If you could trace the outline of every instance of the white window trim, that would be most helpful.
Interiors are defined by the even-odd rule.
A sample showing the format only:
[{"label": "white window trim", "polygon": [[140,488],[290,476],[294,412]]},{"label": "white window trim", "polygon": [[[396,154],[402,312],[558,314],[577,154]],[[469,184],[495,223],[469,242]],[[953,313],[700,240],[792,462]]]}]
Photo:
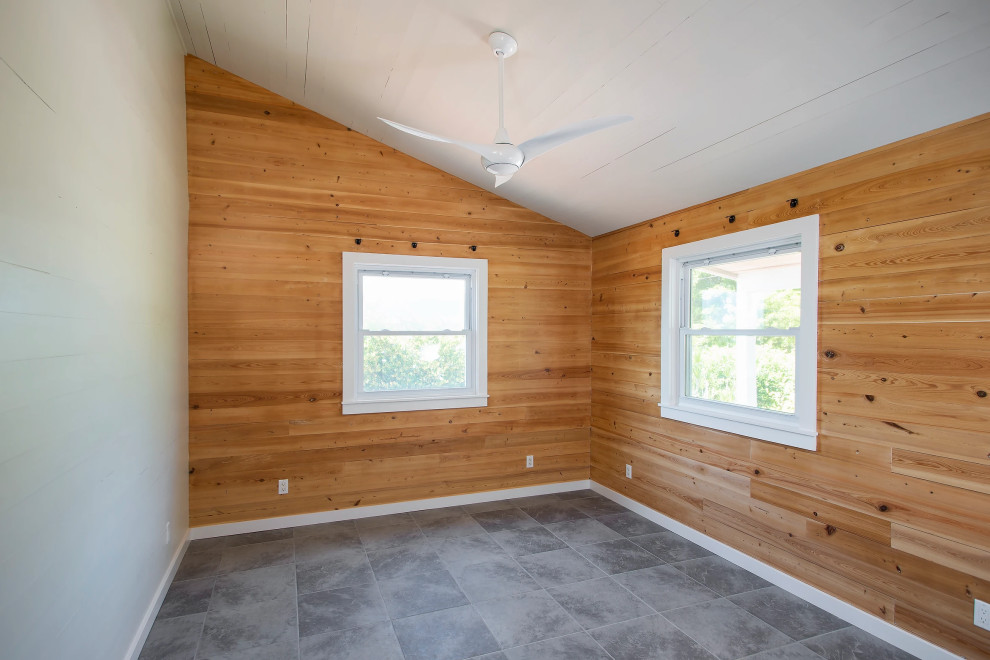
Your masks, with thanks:
[{"label": "white window trim", "polygon": [[[343,252],[342,256],[343,346],[343,375],[342,414],[352,414],[476,407],[487,407],[487,289],[488,283],[487,260],[388,254]],[[358,272],[367,268],[389,268],[430,273],[446,272],[468,276],[472,292],[468,312],[471,331],[467,340],[467,363],[468,387],[462,390],[430,390],[394,392],[362,393],[360,385],[362,366],[358,341],[360,336],[359,319]]]},{"label": "white window trim", "polygon": [[[659,404],[662,417],[776,443],[813,451],[817,449],[817,334],[819,217],[814,215],[664,249],[662,253],[661,346],[661,399]],[[755,409],[730,403],[714,402],[686,396],[682,390],[686,380],[684,360],[685,348],[679,339],[684,307],[680,305],[684,264],[702,258],[715,258],[736,252],[781,244],[796,240],[801,242],[801,324],[796,339],[796,358],[795,411],[793,415]]]}]

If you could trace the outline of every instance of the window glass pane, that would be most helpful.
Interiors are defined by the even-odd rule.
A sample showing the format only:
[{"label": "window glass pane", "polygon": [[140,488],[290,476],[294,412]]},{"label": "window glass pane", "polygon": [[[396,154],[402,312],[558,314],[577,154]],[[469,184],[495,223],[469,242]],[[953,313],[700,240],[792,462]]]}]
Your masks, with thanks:
[{"label": "window glass pane", "polygon": [[369,330],[416,331],[425,330],[449,330],[458,331],[467,329],[466,304],[468,280],[466,276],[435,277],[413,276],[406,274],[391,274],[387,276],[380,274],[362,273],[363,296],[362,301],[362,329]]},{"label": "window glass pane", "polygon": [[760,337],[732,336],[691,335],[688,339],[688,395],[692,397],[793,414],[795,410],[795,337],[764,336]]},{"label": "window glass pane", "polygon": [[704,266],[695,266],[690,269],[690,328],[729,329],[790,328],[800,326],[800,252],[791,252],[782,254],[754,257]]},{"label": "window glass pane", "polygon": [[364,373],[363,388],[365,392],[398,391],[405,390],[467,388],[466,359],[466,337],[462,335],[418,335],[384,336],[377,335],[364,337]]}]

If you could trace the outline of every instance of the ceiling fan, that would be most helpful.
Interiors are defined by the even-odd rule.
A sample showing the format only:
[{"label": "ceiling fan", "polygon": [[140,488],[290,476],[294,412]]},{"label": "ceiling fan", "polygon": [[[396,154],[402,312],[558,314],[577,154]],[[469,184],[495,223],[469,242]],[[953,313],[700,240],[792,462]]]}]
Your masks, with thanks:
[{"label": "ceiling fan", "polygon": [[632,120],[631,116],[610,116],[574,123],[525,141],[517,146],[511,142],[504,124],[503,97],[504,60],[518,51],[517,41],[506,32],[497,31],[490,34],[488,41],[498,61],[499,85],[499,127],[495,133],[494,144],[480,144],[437,135],[380,117],[381,121],[399,130],[424,139],[453,144],[470,150],[480,155],[482,164],[486,171],[495,175],[495,188],[507,182],[525,163],[573,139]]}]

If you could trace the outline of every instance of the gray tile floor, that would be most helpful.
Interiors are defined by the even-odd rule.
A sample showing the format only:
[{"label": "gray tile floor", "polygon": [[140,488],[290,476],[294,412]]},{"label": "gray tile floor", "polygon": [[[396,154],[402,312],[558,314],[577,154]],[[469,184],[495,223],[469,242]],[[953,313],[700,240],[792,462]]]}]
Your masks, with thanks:
[{"label": "gray tile floor", "polygon": [[588,490],[193,541],[171,586],[140,657],[144,660],[343,660],[446,660],[481,657],[486,660],[681,659],[903,660],[913,657],[805,602],[675,534]]}]

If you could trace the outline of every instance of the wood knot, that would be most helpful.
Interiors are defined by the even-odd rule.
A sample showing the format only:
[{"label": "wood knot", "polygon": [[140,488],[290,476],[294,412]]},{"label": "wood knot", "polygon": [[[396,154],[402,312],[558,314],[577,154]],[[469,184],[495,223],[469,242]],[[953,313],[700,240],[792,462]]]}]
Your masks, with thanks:
[{"label": "wood knot", "polygon": [[760,475],[761,473],[759,469],[755,469],[754,472],[755,475]]},{"label": "wood knot", "polygon": [[736,216],[734,215],[728,215],[727,218],[729,223],[734,223],[736,219]]},{"label": "wood knot", "polygon": [[865,395],[865,397],[869,402],[873,402],[875,400],[875,396],[870,394]]},{"label": "wood knot", "polygon": [[830,536],[834,534],[837,530],[834,526],[830,525],[826,525],[826,534]]},{"label": "wood knot", "polygon": [[315,402],[317,401],[316,397],[310,397],[309,400],[309,402]]},{"label": "wood knot", "polygon": [[680,231],[681,230],[677,229],[673,231],[675,237],[679,237],[680,233]]},{"label": "wood knot", "polygon": [[987,396],[987,392],[983,390],[976,391],[976,395],[981,398],[986,398]]},{"label": "wood knot", "polygon": [[884,504],[882,504],[878,506],[878,510],[882,512],[884,512],[888,511],[888,506]]},{"label": "wood knot", "polygon": [[789,200],[788,199],[788,203],[790,207],[791,208],[796,208],[798,205],[798,200],[797,198],[793,198]]},{"label": "wood knot", "polygon": [[843,243],[839,243],[834,246],[834,250],[838,252],[844,251],[845,247]]},{"label": "wood knot", "polygon": [[823,352],[824,357],[828,359],[832,359],[836,357],[837,353],[833,350],[829,349]]}]

